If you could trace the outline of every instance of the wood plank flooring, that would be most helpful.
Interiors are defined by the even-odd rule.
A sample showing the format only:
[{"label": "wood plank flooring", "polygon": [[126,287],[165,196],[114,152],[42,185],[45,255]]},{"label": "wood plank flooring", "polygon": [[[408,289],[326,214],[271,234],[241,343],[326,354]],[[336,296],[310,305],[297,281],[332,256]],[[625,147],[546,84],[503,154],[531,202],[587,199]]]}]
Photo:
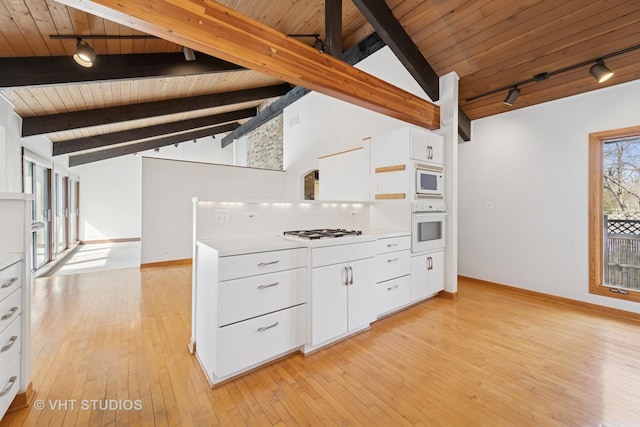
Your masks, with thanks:
[{"label": "wood plank flooring", "polygon": [[[45,401],[45,410],[31,408],[6,415],[0,426],[133,426],[137,425],[180,426],[349,426],[640,426],[640,323],[462,281],[457,301],[435,298],[373,324],[370,330],[307,357],[297,354],[211,390],[194,357],[187,352],[190,333],[190,266],[121,270],[37,279],[33,289],[33,331],[32,380],[38,399]],[[91,407],[91,400],[111,402],[139,401],[140,410]],[[67,409],[50,407],[54,402],[67,402]]]}]

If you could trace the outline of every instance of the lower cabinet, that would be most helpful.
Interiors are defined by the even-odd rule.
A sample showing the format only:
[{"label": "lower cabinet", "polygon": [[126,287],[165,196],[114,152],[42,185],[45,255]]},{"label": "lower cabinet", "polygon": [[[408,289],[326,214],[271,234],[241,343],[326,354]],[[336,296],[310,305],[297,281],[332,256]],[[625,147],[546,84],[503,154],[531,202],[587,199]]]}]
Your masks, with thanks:
[{"label": "lower cabinet", "polygon": [[411,300],[411,275],[406,275],[401,277],[376,284],[377,289],[376,291],[378,304],[377,305],[377,310],[379,315],[391,312],[408,304]]},{"label": "lower cabinet", "polygon": [[292,349],[303,345],[306,340],[306,303],[301,305],[240,322],[219,329],[218,336],[220,349],[217,370],[218,376],[225,376],[284,353]]},{"label": "lower cabinet", "polygon": [[438,251],[436,252],[426,253],[412,256],[411,263],[411,301],[417,301],[428,297],[444,289],[444,251]]},{"label": "lower cabinet", "polygon": [[312,278],[311,299],[312,303],[311,328],[311,345],[314,346],[367,325],[376,318],[373,308],[375,279],[373,274],[375,266],[373,258],[369,258],[350,262],[314,268],[312,272]]}]

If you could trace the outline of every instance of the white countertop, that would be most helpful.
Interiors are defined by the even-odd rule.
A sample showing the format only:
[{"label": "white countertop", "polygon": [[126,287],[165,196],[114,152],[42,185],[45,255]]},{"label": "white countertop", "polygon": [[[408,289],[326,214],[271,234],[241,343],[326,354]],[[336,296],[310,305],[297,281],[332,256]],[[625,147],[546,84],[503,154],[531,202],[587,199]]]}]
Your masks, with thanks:
[{"label": "white countertop", "polygon": [[388,238],[406,236],[410,236],[410,231],[403,231],[378,229],[363,230],[363,235],[353,236],[345,236],[337,238],[330,238],[310,240],[294,236],[285,236],[281,235],[267,236],[244,237],[235,239],[217,239],[213,238],[197,240],[201,244],[207,246],[218,251],[218,256],[229,256],[267,251],[291,249],[309,247],[313,248],[320,247],[334,246],[374,241],[381,238]]},{"label": "white countertop", "polygon": [[258,236],[254,237],[246,237],[235,239],[221,240],[223,239],[202,239],[197,242],[201,244],[217,250],[219,256],[228,256],[268,251],[301,248],[307,247],[304,242],[294,241],[286,239],[282,236]]}]

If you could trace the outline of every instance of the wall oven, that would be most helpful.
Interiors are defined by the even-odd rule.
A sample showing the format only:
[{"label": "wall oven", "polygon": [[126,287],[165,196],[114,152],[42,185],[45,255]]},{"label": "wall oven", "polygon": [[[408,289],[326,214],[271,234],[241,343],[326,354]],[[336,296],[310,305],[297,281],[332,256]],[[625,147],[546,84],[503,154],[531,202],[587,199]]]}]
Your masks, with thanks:
[{"label": "wall oven", "polygon": [[420,212],[412,212],[412,244],[411,248],[413,253],[416,253],[442,249],[446,248],[446,214],[442,213]]}]

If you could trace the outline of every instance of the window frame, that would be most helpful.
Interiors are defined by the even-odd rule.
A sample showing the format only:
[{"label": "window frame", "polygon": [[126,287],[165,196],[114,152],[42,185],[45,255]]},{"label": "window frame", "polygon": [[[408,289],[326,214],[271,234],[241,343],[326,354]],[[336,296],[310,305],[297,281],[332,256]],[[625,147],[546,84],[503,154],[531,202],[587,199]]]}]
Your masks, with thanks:
[{"label": "window frame", "polygon": [[611,289],[619,289],[604,284],[604,236],[603,229],[604,225],[603,216],[603,149],[605,141],[610,140],[640,135],[640,126],[624,128],[594,133],[589,133],[589,179],[588,183],[589,201],[589,261],[589,293],[614,298],[640,302],[640,292],[636,290],[624,290],[629,293],[620,293]]}]

